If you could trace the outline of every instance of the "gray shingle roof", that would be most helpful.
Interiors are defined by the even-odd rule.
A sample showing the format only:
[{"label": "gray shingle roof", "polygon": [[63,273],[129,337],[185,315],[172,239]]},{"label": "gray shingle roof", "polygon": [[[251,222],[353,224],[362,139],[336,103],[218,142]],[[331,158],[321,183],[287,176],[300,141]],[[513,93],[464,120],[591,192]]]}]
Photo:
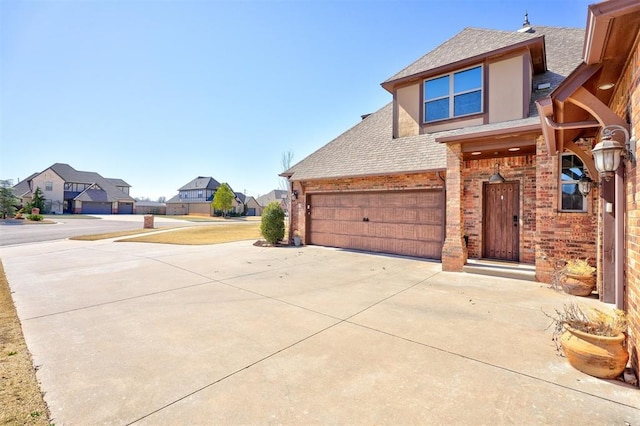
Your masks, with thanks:
[{"label": "gray shingle roof", "polygon": [[446,165],[445,146],[435,142],[433,135],[428,134],[394,139],[392,137],[392,115],[393,107],[391,102],[298,163],[288,170],[285,174],[293,173],[292,179],[297,180],[373,175],[445,169]]},{"label": "gray shingle roof", "polygon": [[288,191],[275,189],[277,190],[272,190],[272,191],[257,198],[256,200],[262,207],[266,207],[270,202],[276,201],[280,201],[288,197]]},{"label": "gray shingle roof", "polygon": [[[49,168],[57,174],[66,182],[72,183],[97,184],[102,188],[106,195],[105,199],[99,201],[107,201],[111,202],[116,201],[129,201],[134,202],[134,199],[120,190],[109,180],[94,172],[79,171],[67,164],[61,163],[56,163]],[[130,186],[120,179],[116,180],[126,184],[122,186]]]},{"label": "gray shingle roof", "polygon": [[392,139],[392,103],[385,106],[287,170],[283,175],[291,175],[293,180],[303,180],[404,173],[446,169],[446,146],[434,141],[438,137],[463,135],[539,124],[535,101],[547,95],[582,62],[581,58],[584,30],[580,29],[534,26],[534,33],[523,33],[467,28],[386,81],[390,81],[420,73],[452,63],[491,52],[514,44],[544,36],[547,71],[534,76],[532,84],[534,88],[540,83],[551,83],[550,89],[533,91],[529,117],[523,119],[464,128],[435,133]]},{"label": "gray shingle roof", "polygon": [[510,46],[517,43],[528,41],[541,36],[538,32],[532,33],[521,33],[514,31],[505,31],[474,28],[465,28],[460,32],[385,81],[389,82],[471,58]]},{"label": "gray shingle roof", "polygon": [[205,177],[199,176],[177,190],[182,191],[196,189],[208,189],[215,190],[221,185],[218,181],[211,177]]}]

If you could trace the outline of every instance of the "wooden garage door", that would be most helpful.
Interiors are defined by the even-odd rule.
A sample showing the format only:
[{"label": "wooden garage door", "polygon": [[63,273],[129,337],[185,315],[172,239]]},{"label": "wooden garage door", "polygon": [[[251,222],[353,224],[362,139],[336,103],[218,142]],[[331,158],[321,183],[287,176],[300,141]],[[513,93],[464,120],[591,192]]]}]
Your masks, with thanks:
[{"label": "wooden garage door", "polygon": [[441,259],[444,230],[444,195],[442,191],[399,191],[391,192],[311,194],[307,214],[308,220],[307,225],[309,230],[308,239],[310,244],[421,257],[436,259]]}]

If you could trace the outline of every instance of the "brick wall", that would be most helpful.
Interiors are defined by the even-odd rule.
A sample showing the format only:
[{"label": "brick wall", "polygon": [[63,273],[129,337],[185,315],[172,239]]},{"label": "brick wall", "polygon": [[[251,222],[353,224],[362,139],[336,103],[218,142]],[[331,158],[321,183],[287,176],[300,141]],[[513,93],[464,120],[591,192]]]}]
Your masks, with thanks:
[{"label": "brick wall", "polygon": [[[444,185],[443,180],[439,178],[437,171],[427,173],[420,173],[348,178],[316,180],[312,181],[294,181],[292,190],[298,190],[298,199],[292,202],[291,227],[291,232],[297,231],[300,235],[304,244],[306,240],[306,229],[305,222],[307,196],[311,193],[336,192],[380,191],[393,190],[426,189],[442,189]],[[445,172],[441,172],[442,178],[445,179]]]},{"label": "brick wall", "polygon": [[448,178],[446,184],[446,238],[443,246],[442,259],[442,268],[446,271],[462,271],[463,267],[466,263],[468,255],[466,245],[464,241],[463,220],[463,207],[461,203],[462,195],[464,190],[462,176],[463,164],[460,144],[448,144],[447,149],[447,164]]},{"label": "brick wall", "polygon": [[[625,282],[626,290],[624,304],[629,320],[629,340],[627,346],[630,354],[633,367],[637,374],[640,366],[638,359],[640,348],[640,236],[640,210],[637,202],[640,198],[640,171],[638,165],[626,162],[625,177],[625,196],[626,200],[625,231]],[[640,39],[636,38],[635,45],[632,51],[630,59],[619,82],[617,83],[610,107],[615,113],[630,122],[631,134],[636,140],[640,139]],[[638,154],[636,149],[636,159]]]},{"label": "brick wall", "polygon": [[500,164],[500,174],[508,181],[519,181],[520,219],[520,242],[519,246],[520,262],[535,264],[535,241],[536,217],[535,210],[536,188],[535,155],[503,158],[465,161],[462,173],[463,187],[462,200],[463,220],[464,224],[463,233],[469,237],[468,250],[469,258],[482,258],[483,238],[482,216],[483,208],[483,185],[494,172],[496,163]]},{"label": "brick wall", "polygon": [[[537,142],[535,205],[536,214],[535,241],[535,253],[536,277],[538,281],[550,283],[557,268],[564,264],[563,260],[574,258],[589,258],[594,265],[596,261],[597,229],[597,208],[598,190],[593,189],[588,198],[588,211],[585,213],[559,212],[559,175],[560,164],[559,155],[549,155],[544,141],[541,136]],[[591,145],[591,140],[581,140],[575,143],[589,153]]]}]

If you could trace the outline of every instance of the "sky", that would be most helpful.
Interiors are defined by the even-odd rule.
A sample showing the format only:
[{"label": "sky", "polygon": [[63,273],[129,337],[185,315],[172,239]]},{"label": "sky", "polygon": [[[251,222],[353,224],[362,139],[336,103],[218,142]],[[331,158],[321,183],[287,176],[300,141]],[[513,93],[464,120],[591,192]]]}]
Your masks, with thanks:
[{"label": "sky", "polygon": [[293,152],[293,165],[361,121],[361,115],[377,111],[393,99],[379,84],[468,26],[513,31],[521,27],[526,10],[532,25],[585,28],[589,0],[245,0],[111,0],[67,1],[0,0],[0,179],[19,181],[56,163],[66,163],[78,170],[96,172],[107,178],[121,178],[131,185],[131,196],[154,199],[176,195],[179,188],[198,176],[210,176],[238,191],[257,197],[281,186],[282,154]]}]

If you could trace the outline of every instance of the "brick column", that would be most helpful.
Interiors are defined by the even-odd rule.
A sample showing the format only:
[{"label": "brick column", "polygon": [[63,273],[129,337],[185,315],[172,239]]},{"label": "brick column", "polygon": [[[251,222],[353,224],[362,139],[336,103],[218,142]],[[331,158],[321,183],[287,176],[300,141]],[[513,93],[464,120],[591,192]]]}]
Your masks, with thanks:
[{"label": "brick column", "polygon": [[463,165],[460,144],[449,144],[447,148],[446,198],[446,235],[442,252],[442,269],[446,271],[461,272],[466,263],[468,254],[463,235],[463,218],[461,198],[462,192],[462,180],[461,173]]}]

